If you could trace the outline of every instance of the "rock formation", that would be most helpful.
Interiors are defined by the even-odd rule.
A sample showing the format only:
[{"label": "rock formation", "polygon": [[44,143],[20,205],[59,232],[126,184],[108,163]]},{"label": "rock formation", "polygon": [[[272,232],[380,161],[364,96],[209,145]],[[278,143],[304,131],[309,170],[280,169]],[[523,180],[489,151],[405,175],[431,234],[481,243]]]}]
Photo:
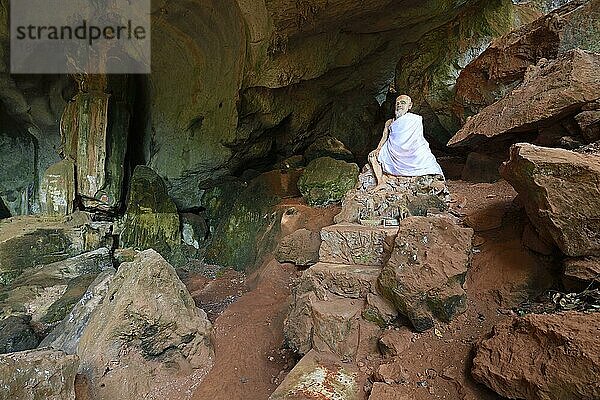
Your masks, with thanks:
[{"label": "rock formation", "polygon": [[495,327],[490,337],[483,340],[476,346],[472,372],[475,378],[504,397],[532,400],[542,400],[592,399],[600,397],[600,390],[597,384],[597,378],[600,373],[600,358],[597,351],[600,341],[597,330],[600,313],[588,313],[569,312],[555,315],[530,315],[510,320]]},{"label": "rock formation", "polygon": [[77,355],[67,355],[63,352],[49,349],[36,350],[0,355],[0,398],[6,399],[35,400],[41,399],[54,400],[75,400],[75,378],[79,361]]},{"label": "rock formation", "polygon": [[376,184],[376,179],[370,167],[366,165],[359,177],[356,187],[348,192],[342,203],[342,211],[335,218],[335,223],[344,223],[342,222],[379,225],[384,220],[397,221],[410,216],[420,216],[427,215],[428,211],[444,211],[447,207],[448,191],[442,176],[430,175],[415,177],[405,177],[387,178],[384,190],[375,192],[371,190]]},{"label": "rock formation", "polygon": [[543,58],[549,60],[555,59],[558,55],[575,48],[592,51],[598,51],[598,36],[600,32],[597,22],[600,17],[600,2],[596,0],[578,0],[569,2],[556,10],[493,41],[486,50],[462,70],[456,84],[456,102],[463,124],[467,117],[472,116],[502,98],[523,81],[530,66],[535,65]]},{"label": "rock formation", "polygon": [[81,298],[69,313],[39,344],[39,348],[48,347],[63,351],[68,354],[76,354],[77,347],[80,339],[88,323],[93,312],[102,301],[114,276],[116,271],[112,268],[108,268],[97,276],[95,280],[91,283]]},{"label": "rock formation", "polygon": [[[206,261],[215,264],[231,267],[241,271],[255,268],[266,254],[274,250],[276,246],[276,239],[280,232],[280,223],[282,211],[275,207],[281,200],[280,196],[289,191],[282,190],[281,180],[273,180],[270,173],[265,173],[247,182],[233,181],[225,183],[207,191],[203,196],[201,203],[205,206],[213,234],[206,250]],[[272,190],[277,187],[281,190]]]},{"label": "rock formation", "polygon": [[441,321],[448,322],[466,309],[466,294],[462,288],[470,262],[473,231],[468,228],[461,228],[449,219],[441,217],[411,217],[402,221],[389,259],[384,266],[378,281],[384,296],[393,303],[400,313],[407,316],[417,331],[424,331],[434,326],[434,317]]},{"label": "rock formation", "polygon": [[84,213],[78,213],[68,217],[41,217],[37,216],[25,217],[15,217],[0,221],[0,284],[5,285],[13,281],[27,268],[55,262],[103,247],[111,247],[112,239],[109,234],[112,227],[111,223],[97,222],[92,222],[90,216]]},{"label": "rock formation", "polygon": [[175,205],[168,195],[166,187],[160,177],[150,168],[143,166],[138,166],[133,173],[127,203],[127,207],[120,236],[120,242],[123,247],[132,247],[139,250],[152,248],[168,258],[181,242],[180,223],[179,216]]},{"label": "rock formation", "polygon": [[300,229],[282,238],[276,249],[274,254],[276,259],[282,263],[293,263],[299,266],[307,266],[315,264],[319,259],[319,249],[321,245],[321,239],[318,232],[314,232],[306,229]]},{"label": "rock formation", "polygon": [[560,149],[545,148],[528,144],[517,144],[512,147],[510,160],[502,166],[501,175],[513,185],[523,200],[523,204],[532,223],[540,234],[554,243],[568,256],[575,257],[600,254],[599,220],[600,204],[600,192],[597,183],[600,178],[600,157],[596,154],[582,154]]},{"label": "rock formation", "polygon": [[328,354],[318,353],[312,350],[293,369],[273,394],[269,398],[269,400],[288,400],[304,398],[320,398],[342,400],[353,400],[360,399],[356,368],[351,365],[342,363],[340,359]]},{"label": "rock formation", "polygon": [[591,257],[571,258],[565,259],[563,265],[564,268],[563,283],[566,289],[574,292],[578,292],[600,286],[600,257]]},{"label": "rock formation", "polygon": [[358,173],[358,165],[348,163],[341,160],[337,160],[330,157],[322,157],[314,160],[309,163],[298,183],[298,188],[309,205],[314,206],[323,206],[341,201],[344,197],[346,193],[356,185]]},{"label": "rock formation", "polygon": [[74,203],[76,198],[75,177],[75,165],[72,160],[65,159],[49,167],[44,174],[42,181],[40,192],[40,209],[42,214],[51,215],[70,215],[74,210]]},{"label": "rock formation", "polygon": [[[77,348],[77,353],[81,359],[80,372],[88,378],[92,399],[116,398],[131,399],[147,396],[165,396],[202,377],[212,368],[214,356],[211,340],[212,328],[203,311],[197,309],[191,296],[170,265],[155,250],[147,250],[138,254],[132,263],[123,263],[114,277],[103,300],[93,313],[82,335]],[[181,394],[184,398],[189,398],[189,394]]]},{"label": "rock formation", "polygon": [[[490,143],[504,142],[520,138],[529,133],[535,136],[538,127],[550,127],[569,115],[576,115],[588,104],[596,101],[600,96],[600,81],[598,75],[600,68],[600,58],[598,54],[576,49],[566,53],[555,60],[542,60],[533,68],[529,70],[522,84],[516,88],[505,97],[489,106],[467,121],[461,130],[448,142],[449,146],[472,146],[485,142],[489,147]],[[489,141],[492,137],[496,141]]]},{"label": "rock formation", "polygon": [[96,276],[105,270],[112,269],[112,261],[108,248],[101,249],[86,253],[65,260],[26,269],[21,276],[8,285],[0,289],[0,313],[4,316],[26,316],[30,318],[38,336],[43,337],[67,315],[84,294]]},{"label": "rock formation", "polygon": [[6,316],[5,314],[4,319],[0,320],[0,354],[10,353],[33,349],[37,347],[40,341],[38,336],[33,328],[30,324],[31,320],[31,316],[25,315],[18,315]]}]

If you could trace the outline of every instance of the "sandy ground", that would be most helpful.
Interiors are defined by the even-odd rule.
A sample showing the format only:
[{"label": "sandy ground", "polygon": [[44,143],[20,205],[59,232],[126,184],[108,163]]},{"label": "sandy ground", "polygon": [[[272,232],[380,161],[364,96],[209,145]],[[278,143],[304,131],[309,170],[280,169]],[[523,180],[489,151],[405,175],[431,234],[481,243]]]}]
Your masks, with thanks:
[{"label": "sandy ground", "polygon": [[[527,217],[514,201],[516,193],[505,181],[494,184],[475,184],[451,180],[449,187],[452,194],[451,212],[467,221],[476,230],[475,251],[466,284],[469,306],[468,311],[450,324],[422,334],[413,333],[407,328],[398,328],[398,336],[404,339],[402,354],[394,358],[385,359],[380,356],[371,356],[357,361],[361,371],[361,383],[365,388],[362,396],[366,399],[379,369],[379,381],[394,376],[394,393],[407,395],[412,399],[486,400],[501,398],[473,380],[469,372],[473,344],[496,324],[513,313],[512,308],[528,297],[541,293],[552,284],[553,260],[539,256],[523,247],[520,240]],[[209,316],[215,323],[216,365],[193,396],[198,400],[266,400],[295,364],[294,355],[285,349],[282,332],[292,280],[300,274],[293,265],[282,265],[268,258],[260,269],[248,277],[231,270],[214,280],[190,276],[184,280],[199,306],[207,305]],[[337,208],[312,209],[295,200],[288,200],[282,207],[296,207],[300,216],[291,224],[317,231],[323,226],[331,224]]]}]

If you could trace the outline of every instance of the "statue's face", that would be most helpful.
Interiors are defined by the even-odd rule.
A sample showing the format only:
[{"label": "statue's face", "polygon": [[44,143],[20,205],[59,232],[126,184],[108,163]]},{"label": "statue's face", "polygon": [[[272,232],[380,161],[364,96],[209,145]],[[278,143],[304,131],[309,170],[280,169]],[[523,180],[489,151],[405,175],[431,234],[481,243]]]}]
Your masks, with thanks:
[{"label": "statue's face", "polygon": [[412,101],[410,97],[406,95],[402,95],[397,98],[395,108],[395,112],[396,118],[398,118],[406,114],[412,107]]}]

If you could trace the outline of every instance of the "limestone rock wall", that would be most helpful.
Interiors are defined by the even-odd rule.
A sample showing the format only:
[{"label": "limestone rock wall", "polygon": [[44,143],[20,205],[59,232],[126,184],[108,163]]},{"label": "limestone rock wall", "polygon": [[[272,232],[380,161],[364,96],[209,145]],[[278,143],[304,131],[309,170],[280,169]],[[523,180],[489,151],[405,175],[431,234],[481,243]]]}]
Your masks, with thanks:
[{"label": "limestone rock wall", "polygon": [[[388,104],[384,102],[390,83],[395,82],[396,89],[413,95],[419,103],[417,110],[427,118],[427,136],[442,144],[457,130],[445,103],[451,94],[459,71],[493,39],[540,14],[529,5],[514,5],[510,0],[428,0],[423,2],[378,0],[359,1],[223,0],[189,0],[174,2],[163,0],[152,3],[153,73],[138,87],[143,105],[131,115],[135,158],[129,153],[130,163],[150,165],[164,179],[179,209],[188,210],[198,206],[203,190],[214,186],[215,181],[253,166],[273,163],[287,156],[300,153],[318,137],[328,135],[338,138],[361,160],[378,141]],[[9,76],[7,52],[8,0],[0,0],[0,107],[20,128],[34,136],[36,166],[26,183],[31,196],[28,206],[12,213],[35,212],[40,179],[47,167],[58,161],[58,124],[66,99],[72,98],[67,77],[42,78]],[[21,135],[24,144],[29,137]]]}]

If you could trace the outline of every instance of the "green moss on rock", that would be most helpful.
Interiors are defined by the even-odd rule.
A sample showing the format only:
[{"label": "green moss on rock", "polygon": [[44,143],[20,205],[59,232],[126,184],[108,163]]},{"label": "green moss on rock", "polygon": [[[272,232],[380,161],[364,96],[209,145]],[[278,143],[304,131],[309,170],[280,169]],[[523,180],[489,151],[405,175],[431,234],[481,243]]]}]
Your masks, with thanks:
[{"label": "green moss on rock", "polygon": [[160,253],[163,257],[168,258],[172,252],[180,243],[180,222],[176,206],[169,196],[164,182],[152,169],[145,166],[137,166],[132,177],[126,213],[120,238],[122,247],[131,247],[138,250],[153,249]]},{"label": "green moss on rock", "polygon": [[232,267],[237,270],[249,270],[256,266],[261,256],[275,248],[276,244],[276,238],[280,231],[280,223],[281,213],[276,211],[274,207],[280,200],[267,185],[268,181],[259,176],[245,186],[230,182],[208,192],[208,196],[203,197],[203,205],[206,198],[207,210],[211,218],[218,217],[211,221],[214,231],[211,241],[207,248],[206,259],[209,263]]},{"label": "green moss on rock", "polygon": [[321,157],[310,162],[304,173],[298,182],[298,186],[303,196],[309,205],[314,206],[323,206],[341,201],[347,192],[356,186],[358,179],[359,169],[357,165],[334,159],[330,157]]}]

